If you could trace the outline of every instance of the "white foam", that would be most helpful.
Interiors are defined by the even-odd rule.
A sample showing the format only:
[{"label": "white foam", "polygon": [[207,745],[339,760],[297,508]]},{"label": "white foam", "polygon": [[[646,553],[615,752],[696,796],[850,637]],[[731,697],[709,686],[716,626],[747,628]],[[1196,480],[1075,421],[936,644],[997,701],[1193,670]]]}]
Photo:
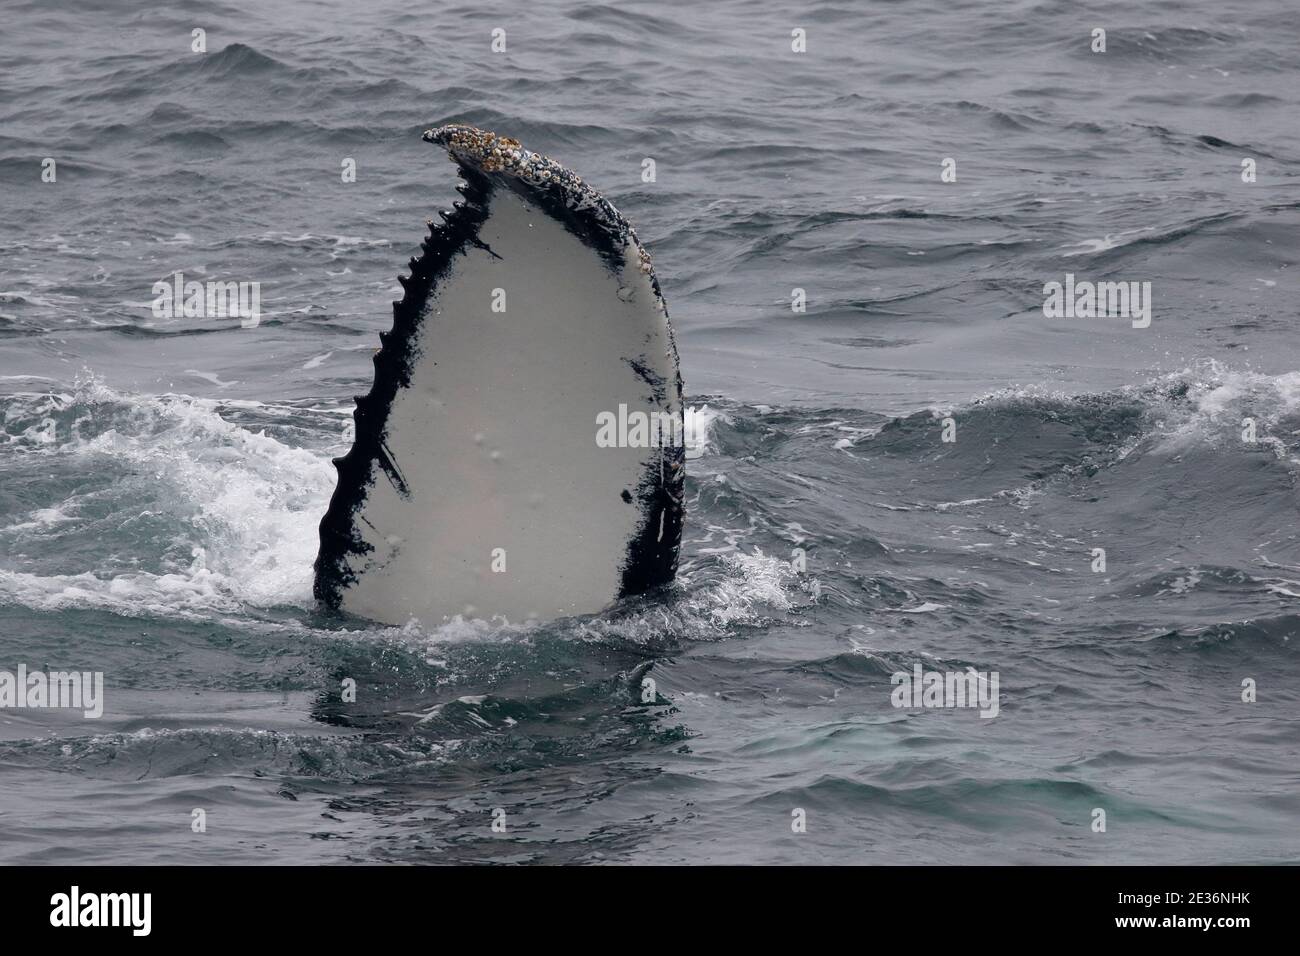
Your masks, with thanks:
[{"label": "white foam", "polygon": [[900,608],[890,609],[896,612],[901,613],[913,614],[928,613],[939,610],[945,609],[946,605],[930,602],[925,602],[914,608]]},{"label": "white foam", "polygon": [[39,508],[29,512],[27,516],[28,520],[9,525],[0,529],[3,532],[24,532],[49,528],[57,525],[75,520],[73,516],[67,513],[68,502],[61,507]]},{"label": "white foam", "polygon": [[1198,363],[1195,367],[1165,378],[1172,383],[1188,382],[1186,399],[1190,406],[1190,414],[1174,415],[1163,425],[1162,446],[1167,450],[1177,450],[1191,443],[1203,441],[1240,440],[1243,418],[1255,419],[1257,440],[1262,445],[1270,447],[1278,458],[1287,458],[1286,444],[1267,432],[1286,418],[1300,414],[1300,370],[1273,376],[1246,370],[1231,369],[1214,359]]},{"label": "white foam", "polygon": [[[1129,244],[1142,234],[1156,231],[1154,226],[1126,230],[1116,234],[1108,234],[1101,238],[1095,239],[1085,239],[1073,244],[1075,251],[1062,251],[1062,257],[1071,257],[1096,254]],[[1062,250],[1070,250],[1072,246],[1065,246]]]},{"label": "white foam", "polygon": [[717,421],[730,422],[729,418],[725,413],[711,408],[706,404],[702,406],[691,406],[686,409],[684,415],[684,437],[688,458],[695,459],[717,449],[712,444],[712,430]]},{"label": "white foam", "polygon": [[300,367],[305,370],[309,370],[319,367],[333,355],[334,351],[332,350],[312,358]]},{"label": "white foam", "polygon": [[[92,416],[108,417],[113,426],[85,440],[76,435],[46,453],[73,456],[75,467],[90,472],[104,466],[118,471],[124,465],[156,482],[165,505],[186,527],[180,543],[190,545],[189,565],[158,572],[100,573],[91,568],[68,574],[42,575],[18,571],[0,572],[0,599],[38,608],[97,607],[124,614],[230,612],[245,606],[310,605],[318,523],[334,484],[334,472],[324,454],[288,446],[263,433],[255,433],[223,419],[216,402],[179,395],[129,396],[91,379],[78,385],[75,403],[90,406]],[[34,511],[23,524],[55,519],[52,508]]]},{"label": "white foam", "polygon": [[220,379],[216,373],[202,371],[195,369],[186,369],[185,372],[206,381],[220,388],[225,388],[238,383],[238,380],[225,381]]},{"label": "white foam", "polygon": [[696,610],[704,612],[714,625],[725,626],[738,623],[751,623],[762,619],[769,610],[789,610],[794,606],[784,585],[799,576],[791,563],[773,556],[764,555],[757,547],[752,554],[736,553],[723,556],[721,560],[729,573],[711,587],[693,598],[691,604]]}]

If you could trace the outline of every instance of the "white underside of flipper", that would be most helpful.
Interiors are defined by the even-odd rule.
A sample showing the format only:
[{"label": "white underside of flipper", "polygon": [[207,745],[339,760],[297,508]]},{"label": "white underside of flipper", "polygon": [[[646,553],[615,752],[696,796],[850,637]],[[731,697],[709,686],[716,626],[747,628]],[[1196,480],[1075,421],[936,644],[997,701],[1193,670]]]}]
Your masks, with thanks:
[{"label": "white underside of flipper", "polygon": [[[614,415],[665,413],[681,423],[682,406],[675,345],[653,274],[633,233],[600,249],[555,214],[554,200],[484,176],[482,193],[463,214],[478,220],[473,235],[447,252],[402,345],[401,381],[381,407],[358,411],[358,443],[349,458],[366,458],[362,427],[374,430],[370,461],[340,459],[340,486],[323,525],[316,593],[343,611],[380,622],[403,623],[413,617],[431,626],[457,615],[520,622],[601,611],[622,596],[671,577],[680,533],[681,431],[652,443],[634,434],[634,447],[601,447],[597,426]],[[375,399],[385,373],[385,363],[377,359]]]}]

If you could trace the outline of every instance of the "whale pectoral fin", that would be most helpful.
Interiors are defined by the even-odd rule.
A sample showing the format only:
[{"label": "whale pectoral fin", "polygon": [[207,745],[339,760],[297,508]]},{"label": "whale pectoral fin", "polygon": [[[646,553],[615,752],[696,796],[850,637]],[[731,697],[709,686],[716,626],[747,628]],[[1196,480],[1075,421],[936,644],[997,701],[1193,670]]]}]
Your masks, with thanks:
[{"label": "whale pectoral fin", "polygon": [[619,599],[672,581],[680,544],[684,463],[681,381],[671,326],[648,255],[616,209],[569,170],[504,138],[467,127],[453,126],[424,134],[458,162],[463,199],[431,232],[394,308],[394,323],[375,358],[375,385],[357,401],[355,443],[336,463],[340,479],[322,524],[314,592],[325,605],[380,622],[436,624],[453,615],[539,620],[598,611]]}]

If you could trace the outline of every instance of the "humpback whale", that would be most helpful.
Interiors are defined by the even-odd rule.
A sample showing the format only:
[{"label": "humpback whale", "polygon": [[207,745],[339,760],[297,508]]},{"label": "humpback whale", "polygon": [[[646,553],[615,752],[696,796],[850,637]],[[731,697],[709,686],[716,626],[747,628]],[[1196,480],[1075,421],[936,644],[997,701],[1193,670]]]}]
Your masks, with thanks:
[{"label": "humpback whale", "polygon": [[504,136],[458,124],[425,131],[424,140],[444,148],[457,167],[461,199],[434,224],[402,284],[391,330],[381,334],[372,389],[356,399],[354,443],[335,463],[339,478],[321,527],[314,586],[316,600],[331,610],[384,623],[437,625],[456,616],[525,622],[598,612],[618,601],[669,584],[676,573],[682,527],[685,462],[682,384],[673,331],[650,257],[619,210],[572,171]]}]

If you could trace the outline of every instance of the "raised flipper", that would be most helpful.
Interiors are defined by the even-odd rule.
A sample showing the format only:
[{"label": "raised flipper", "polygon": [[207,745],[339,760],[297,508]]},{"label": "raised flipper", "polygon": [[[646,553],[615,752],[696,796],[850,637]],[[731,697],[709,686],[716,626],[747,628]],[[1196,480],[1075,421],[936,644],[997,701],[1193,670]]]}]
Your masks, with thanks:
[{"label": "raised flipper", "polygon": [[684,469],[682,388],[674,337],[651,262],[631,227],[611,204],[569,170],[505,137],[462,125],[425,132],[424,139],[445,147],[458,166],[463,198],[431,231],[394,308],[394,328],[382,335],[372,390],[357,400],[355,445],[336,462],[340,479],[321,525],[314,594],[327,607],[398,625],[414,617],[431,626],[455,615],[523,621],[597,612],[623,597],[640,594],[673,580],[680,546]]}]

